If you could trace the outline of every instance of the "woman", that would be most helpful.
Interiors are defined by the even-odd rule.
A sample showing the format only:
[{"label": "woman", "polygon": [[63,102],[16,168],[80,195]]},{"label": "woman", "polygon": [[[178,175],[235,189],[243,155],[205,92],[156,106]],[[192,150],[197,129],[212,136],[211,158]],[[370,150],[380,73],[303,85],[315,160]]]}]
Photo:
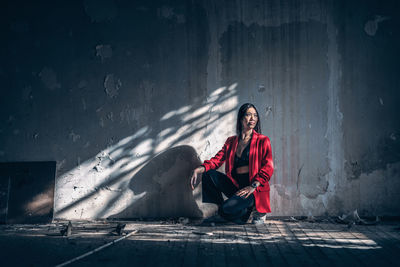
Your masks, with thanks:
[{"label": "woman", "polygon": [[[253,223],[263,223],[266,217],[266,213],[270,212],[269,181],[273,173],[273,164],[271,146],[269,138],[261,134],[261,129],[258,112],[253,104],[247,103],[240,107],[237,119],[237,136],[232,136],[228,138],[220,151],[212,158],[206,161],[194,170],[191,179],[192,190],[197,183],[201,175],[203,176],[202,186],[203,202],[214,203],[219,206],[218,212],[220,216],[227,220],[237,223],[246,223],[254,207],[257,210],[253,216]],[[224,162],[226,175],[215,170],[221,166]],[[228,199],[224,201],[222,194],[223,192]]]}]

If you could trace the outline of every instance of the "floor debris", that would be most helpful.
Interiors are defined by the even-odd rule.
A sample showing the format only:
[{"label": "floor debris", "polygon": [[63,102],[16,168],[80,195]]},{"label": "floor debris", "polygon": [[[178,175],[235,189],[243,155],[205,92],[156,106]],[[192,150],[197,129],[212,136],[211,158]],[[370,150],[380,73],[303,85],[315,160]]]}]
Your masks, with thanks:
[{"label": "floor debris", "polygon": [[213,235],[213,232],[209,232],[197,231],[192,231],[193,234],[200,235],[211,235],[209,236]]},{"label": "floor debris", "polygon": [[66,225],[64,229],[60,230],[60,232],[62,236],[66,236],[68,237],[72,235],[72,224],[70,220],[67,225]]},{"label": "floor debris", "polygon": [[327,218],[317,217],[316,217],[312,215],[308,215],[310,216],[292,216],[286,219],[283,219],[283,221],[288,222],[299,222],[301,221],[313,223],[323,222],[327,222],[330,220],[326,217]]},{"label": "floor debris", "polygon": [[183,224],[188,224],[189,223],[189,219],[184,217],[180,217],[179,220],[180,223]]},{"label": "floor debris", "polygon": [[116,230],[111,231],[110,233],[119,235],[120,237],[123,233],[123,231],[126,225],[127,224],[118,223],[115,229]]},{"label": "floor debris", "polygon": [[357,209],[347,214],[343,214],[342,216],[338,216],[336,220],[336,222],[345,224],[349,225],[346,227],[350,228],[354,225],[356,224],[365,225],[375,225],[379,223],[380,221],[379,217],[377,215],[375,221],[368,221],[361,218],[360,217],[358,214],[358,213]]}]

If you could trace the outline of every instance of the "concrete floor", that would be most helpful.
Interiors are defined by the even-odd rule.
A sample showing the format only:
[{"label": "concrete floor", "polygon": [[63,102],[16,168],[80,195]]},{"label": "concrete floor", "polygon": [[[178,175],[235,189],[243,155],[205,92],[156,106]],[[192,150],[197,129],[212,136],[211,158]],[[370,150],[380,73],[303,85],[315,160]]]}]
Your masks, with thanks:
[{"label": "concrete floor", "polygon": [[[389,266],[400,266],[398,258],[400,254],[400,221],[381,222],[377,225],[354,225],[350,228],[346,225],[336,223],[328,218],[315,222],[271,219],[263,226],[250,225],[217,224],[213,226],[199,226],[193,223],[166,221],[151,222],[135,221],[126,223],[125,234],[137,229],[136,233],[97,252],[67,266],[266,266],[270,265],[277,266],[375,266],[380,263]],[[0,241],[2,266],[54,266],[65,262],[119,238],[121,237],[110,233],[117,222],[107,222],[75,223],[71,237],[60,236],[59,230],[62,224],[30,225],[0,225]]]}]

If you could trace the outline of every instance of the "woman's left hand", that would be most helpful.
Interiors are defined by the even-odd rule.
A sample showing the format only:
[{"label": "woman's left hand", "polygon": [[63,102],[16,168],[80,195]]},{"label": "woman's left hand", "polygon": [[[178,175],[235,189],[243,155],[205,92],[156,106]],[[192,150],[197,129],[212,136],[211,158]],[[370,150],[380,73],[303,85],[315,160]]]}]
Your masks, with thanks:
[{"label": "woman's left hand", "polygon": [[236,194],[238,196],[246,198],[250,196],[255,190],[256,189],[250,186],[246,186],[248,187],[245,187],[237,191]]}]

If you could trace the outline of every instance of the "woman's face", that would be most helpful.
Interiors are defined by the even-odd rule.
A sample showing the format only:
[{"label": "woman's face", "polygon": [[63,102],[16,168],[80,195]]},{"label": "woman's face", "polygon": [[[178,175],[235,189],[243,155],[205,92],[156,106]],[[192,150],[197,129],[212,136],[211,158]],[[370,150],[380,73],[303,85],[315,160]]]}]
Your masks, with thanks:
[{"label": "woman's face", "polygon": [[258,116],[256,110],[252,107],[251,107],[247,109],[243,118],[242,119],[242,129],[245,131],[247,131],[251,129],[254,129],[257,124],[258,120]]}]

